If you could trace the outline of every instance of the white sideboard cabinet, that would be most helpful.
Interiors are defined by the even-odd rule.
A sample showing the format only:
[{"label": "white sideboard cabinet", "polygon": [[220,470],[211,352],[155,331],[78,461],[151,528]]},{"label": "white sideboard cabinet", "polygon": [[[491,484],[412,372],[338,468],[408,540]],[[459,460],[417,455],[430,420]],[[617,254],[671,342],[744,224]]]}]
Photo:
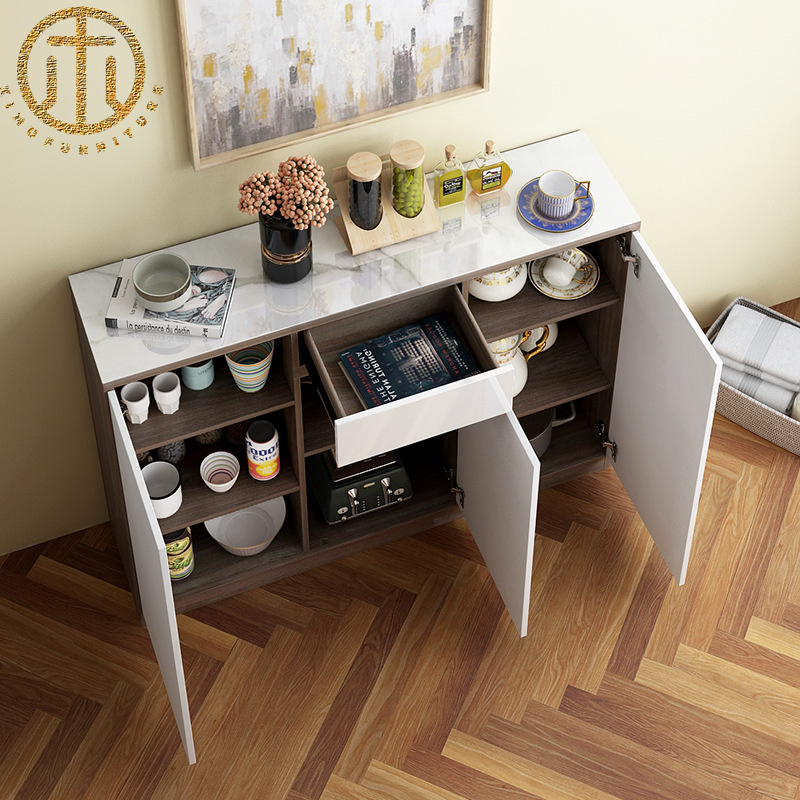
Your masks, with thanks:
[{"label": "white sideboard cabinet", "polygon": [[[180,613],[464,515],[520,635],[527,633],[535,529],[538,490],[609,466],[615,468],[677,582],[685,579],[721,363],[639,234],[640,220],[584,132],[576,132],[506,152],[513,174],[504,190],[447,211],[440,232],[351,257],[333,221],[313,233],[314,273],[295,285],[272,285],[262,277],[257,226],[249,225],[170,248],[195,264],[235,268],[238,282],[222,340],[111,333],[103,321],[120,263],[74,274],[70,281],[109,512],[130,587],[149,632],[189,760],[195,759],[176,619]],[[344,347],[438,311],[447,312],[483,369],[479,375],[374,409],[364,410],[336,364],[336,354]],[[171,518],[156,519],[142,480],[138,457],[163,445],[265,416],[276,424],[281,438],[281,474],[265,484],[242,474],[231,491],[216,495],[203,485],[197,468],[202,450],[181,462],[184,502]],[[307,489],[306,459],[332,449],[341,466],[391,449],[401,453],[414,487],[411,499],[334,525],[326,524]],[[585,247],[599,263],[600,283],[589,295],[568,301],[545,297],[529,283],[511,300],[493,304],[468,295],[469,278],[555,253],[570,247]],[[517,192],[530,180],[555,167],[590,182],[595,211],[584,225],[569,232],[546,232],[530,226],[516,211]],[[212,357],[217,379],[201,393],[184,389],[178,413],[166,417],[152,407],[148,421],[138,426],[126,423],[117,394],[121,386]],[[202,522],[277,497],[287,500],[287,520],[271,545],[258,556],[240,559],[222,550],[205,532]],[[495,367],[486,342],[555,322],[560,326],[556,345],[529,361],[529,378],[522,392],[512,397],[512,367]],[[266,388],[251,395],[237,389],[228,373],[223,353],[263,340],[275,341],[275,356]],[[187,580],[170,583],[163,535],[189,525],[194,531],[195,571]],[[552,445],[539,461],[528,440],[534,414],[574,402],[576,418],[553,431]]]}]

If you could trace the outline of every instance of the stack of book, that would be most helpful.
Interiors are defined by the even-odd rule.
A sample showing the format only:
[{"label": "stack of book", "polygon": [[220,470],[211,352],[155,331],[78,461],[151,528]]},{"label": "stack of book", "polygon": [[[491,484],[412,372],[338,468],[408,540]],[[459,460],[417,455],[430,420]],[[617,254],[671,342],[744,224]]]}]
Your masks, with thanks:
[{"label": "stack of book", "polygon": [[106,314],[105,324],[110,330],[120,332],[138,332],[184,336],[199,336],[207,338],[221,338],[230,307],[235,281],[235,271],[231,269],[191,265],[191,295],[183,305],[171,312],[153,312],[143,307],[136,294],[132,278],[133,271],[138,259],[125,259],[122,264]]}]

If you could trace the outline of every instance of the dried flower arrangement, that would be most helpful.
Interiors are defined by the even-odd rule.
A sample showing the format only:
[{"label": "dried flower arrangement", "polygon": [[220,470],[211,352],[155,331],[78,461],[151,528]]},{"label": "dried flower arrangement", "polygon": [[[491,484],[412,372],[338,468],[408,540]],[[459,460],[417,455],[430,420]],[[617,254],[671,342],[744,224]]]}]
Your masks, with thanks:
[{"label": "dried flower arrangement", "polygon": [[251,215],[258,213],[269,216],[278,213],[300,231],[311,226],[320,227],[325,223],[327,214],[333,207],[333,201],[329,196],[329,189],[324,180],[324,171],[312,156],[293,157],[281,163],[276,174],[271,172],[255,173],[239,186],[240,196],[238,209]]}]

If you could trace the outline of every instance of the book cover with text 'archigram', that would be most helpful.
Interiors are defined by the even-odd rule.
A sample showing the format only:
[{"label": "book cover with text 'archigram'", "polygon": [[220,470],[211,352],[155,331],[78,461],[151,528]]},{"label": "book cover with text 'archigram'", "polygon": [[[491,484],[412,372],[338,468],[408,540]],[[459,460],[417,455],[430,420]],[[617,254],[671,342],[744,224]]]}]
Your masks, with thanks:
[{"label": "book cover with text 'archigram'", "polygon": [[353,346],[339,353],[340,365],[351,384],[366,407],[374,407],[470,376],[482,371],[444,314],[435,314],[422,320]]}]

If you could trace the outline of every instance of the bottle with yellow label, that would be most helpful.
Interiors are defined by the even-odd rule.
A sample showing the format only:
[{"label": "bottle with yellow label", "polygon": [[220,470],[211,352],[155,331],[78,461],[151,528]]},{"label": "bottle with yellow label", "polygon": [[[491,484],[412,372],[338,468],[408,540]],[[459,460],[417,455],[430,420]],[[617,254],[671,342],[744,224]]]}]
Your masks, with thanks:
[{"label": "bottle with yellow label", "polygon": [[475,193],[481,195],[501,189],[512,175],[511,169],[495,146],[491,139],[485,142],[485,150],[477,154],[467,170],[467,180]]},{"label": "bottle with yellow label", "polygon": [[445,148],[445,159],[434,168],[434,199],[438,207],[444,207],[464,201],[466,193],[466,186],[465,171],[463,165],[455,155],[455,147],[448,144]]}]

